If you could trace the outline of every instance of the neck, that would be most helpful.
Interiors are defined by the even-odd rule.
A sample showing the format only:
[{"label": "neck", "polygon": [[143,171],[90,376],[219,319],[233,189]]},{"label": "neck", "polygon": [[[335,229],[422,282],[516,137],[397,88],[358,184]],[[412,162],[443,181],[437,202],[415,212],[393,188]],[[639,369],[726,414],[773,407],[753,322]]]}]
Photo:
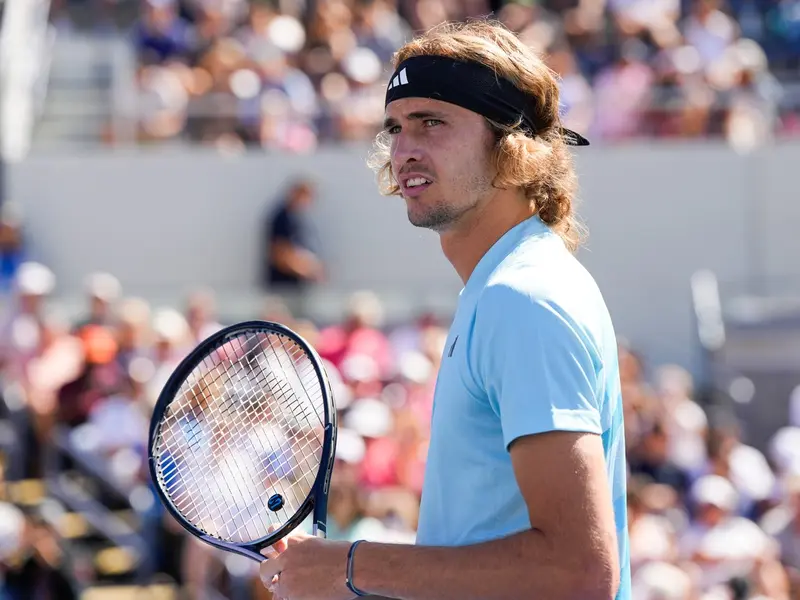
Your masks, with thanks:
[{"label": "neck", "polygon": [[521,190],[501,190],[486,201],[479,204],[460,219],[452,228],[440,233],[440,241],[443,252],[465,285],[479,262],[489,249],[508,231],[532,215],[528,203],[523,199]]}]

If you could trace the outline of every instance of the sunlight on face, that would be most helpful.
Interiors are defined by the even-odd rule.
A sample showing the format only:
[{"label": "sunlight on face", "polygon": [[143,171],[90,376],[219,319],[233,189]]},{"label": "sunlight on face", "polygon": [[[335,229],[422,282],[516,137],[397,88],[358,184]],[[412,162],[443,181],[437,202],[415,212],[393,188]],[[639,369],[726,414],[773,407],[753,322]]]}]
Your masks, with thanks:
[{"label": "sunlight on face", "polygon": [[452,228],[465,214],[490,197],[493,190],[491,184],[493,176],[489,162],[492,136],[483,116],[455,105],[436,100],[419,98],[405,98],[393,102],[387,106],[385,128],[391,139],[390,152],[392,171],[399,184],[401,193],[406,202],[409,220],[413,225],[441,232]]}]

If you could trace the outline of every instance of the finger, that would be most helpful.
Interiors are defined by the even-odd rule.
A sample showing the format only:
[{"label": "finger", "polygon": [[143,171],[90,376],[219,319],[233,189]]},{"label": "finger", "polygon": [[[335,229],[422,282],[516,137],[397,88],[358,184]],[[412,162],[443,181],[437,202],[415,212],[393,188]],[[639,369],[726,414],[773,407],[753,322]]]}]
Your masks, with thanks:
[{"label": "finger", "polygon": [[261,550],[261,554],[265,556],[270,559],[276,558],[288,549],[288,545],[287,540],[283,539],[279,540],[272,545],[265,548]]},{"label": "finger", "polygon": [[289,535],[282,540],[286,540],[287,547],[306,542],[315,539],[319,539],[315,536],[302,531],[294,531]]},{"label": "finger", "polygon": [[259,552],[269,560],[274,560],[278,558],[280,552],[272,546],[269,546],[263,549]]},{"label": "finger", "polygon": [[263,585],[268,587],[273,584],[273,578],[281,572],[283,568],[283,558],[279,556],[274,559],[264,561],[260,564],[259,575]]}]

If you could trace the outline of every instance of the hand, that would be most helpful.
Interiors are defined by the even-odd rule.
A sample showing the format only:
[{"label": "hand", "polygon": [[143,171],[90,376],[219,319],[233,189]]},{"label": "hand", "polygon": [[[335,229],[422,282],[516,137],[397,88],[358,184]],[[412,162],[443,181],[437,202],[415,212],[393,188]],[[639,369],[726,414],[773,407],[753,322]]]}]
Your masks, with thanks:
[{"label": "hand", "polygon": [[303,533],[296,533],[261,551],[269,559],[261,563],[260,574],[262,582],[273,594],[276,600],[349,600],[354,596],[345,585],[347,556],[350,544],[346,542],[333,542]]}]

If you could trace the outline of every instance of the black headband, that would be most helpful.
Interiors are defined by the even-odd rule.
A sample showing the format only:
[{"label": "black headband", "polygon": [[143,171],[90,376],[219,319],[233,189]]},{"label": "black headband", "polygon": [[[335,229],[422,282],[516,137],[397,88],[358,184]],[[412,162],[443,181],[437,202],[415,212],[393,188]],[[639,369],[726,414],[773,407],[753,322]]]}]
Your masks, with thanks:
[{"label": "black headband", "polygon": [[[447,57],[426,55],[412,57],[404,61],[398,66],[389,83],[386,94],[385,106],[398,99],[412,97],[421,97],[439,100],[460,106],[501,124],[511,126],[521,121],[523,127],[533,134],[543,129],[543,125],[537,122],[535,107],[536,100],[516,87],[511,81],[498,75],[489,67],[477,62],[458,61]],[[570,129],[561,128],[561,133],[567,145],[588,146],[590,141]]]}]

